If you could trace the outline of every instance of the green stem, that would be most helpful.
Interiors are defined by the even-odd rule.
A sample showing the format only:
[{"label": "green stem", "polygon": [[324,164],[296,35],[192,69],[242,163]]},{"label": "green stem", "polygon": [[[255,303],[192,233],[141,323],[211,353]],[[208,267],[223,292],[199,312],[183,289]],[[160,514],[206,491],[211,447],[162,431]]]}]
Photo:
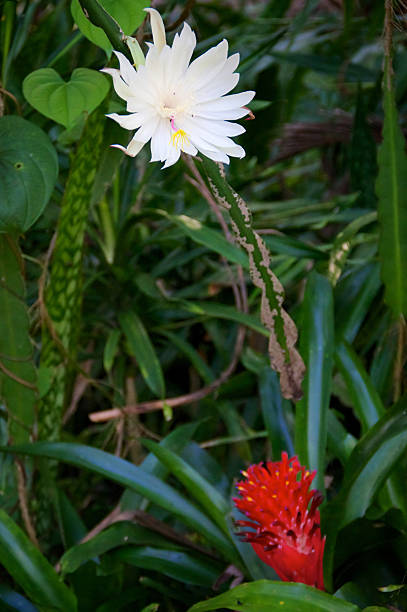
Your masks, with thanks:
[{"label": "green stem", "polygon": [[272,367],[280,373],[280,382],[283,395],[288,398],[299,399],[302,395],[301,384],[304,373],[304,367],[301,357],[294,347],[297,339],[297,331],[294,323],[282,307],[284,296],[283,287],[270,268],[270,254],[261,237],[253,230],[250,212],[245,202],[229,185],[225,179],[222,166],[203,156],[202,161],[208,180],[210,189],[220,205],[228,211],[237,241],[247,252],[250,264],[250,274],[254,285],[261,290],[261,317],[263,323],[270,333],[269,352]]},{"label": "green stem", "polygon": [[131,63],[134,63],[129,49],[123,40],[125,36],[119,25],[105,10],[99,3],[97,0],[78,0],[87,18],[96,26],[102,28],[115,50],[124,54]]},{"label": "green stem", "polygon": [[4,5],[2,19],[4,24],[3,35],[3,48],[2,71],[2,84],[3,88],[6,88],[7,74],[7,60],[10,47],[13,29],[15,13],[15,2],[8,0],[10,1],[6,1]]}]

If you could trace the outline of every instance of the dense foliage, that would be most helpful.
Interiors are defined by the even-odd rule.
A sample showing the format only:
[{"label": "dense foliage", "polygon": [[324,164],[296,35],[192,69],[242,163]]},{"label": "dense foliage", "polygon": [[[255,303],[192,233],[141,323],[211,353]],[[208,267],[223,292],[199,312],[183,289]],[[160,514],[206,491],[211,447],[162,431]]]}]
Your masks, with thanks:
[{"label": "dense foliage", "polygon": [[[405,579],[407,568],[407,407],[405,375],[407,292],[407,168],[403,124],[407,103],[406,9],[402,1],[298,0],[153,2],[164,19],[169,42],[186,20],[197,34],[199,55],[226,37],[231,53],[240,52],[238,91],[256,90],[245,134],[237,139],[247,154],[221,169],[212,161],[186,155],[169,169],[151,160],[148,146],[132,159],[110,144],[128,145],[129,133],[104,115],[126,111],[102,67],[118,67],[113,48],[132,58],[122,35],[136,36],[144,53],[151,34],[145,0],[1,0],[0,169],[0,604],[4,610],[82,612],[236,610],[258,612],[279,609],[298,611],[407,610]],[[240,514],[232,502],[241,470],[266,460],[280,461],[284,450],[316,474],[312,485],[325,496],[319,508],[324,545],[324,590],[296,582],[283,582],[237,534]]]}]

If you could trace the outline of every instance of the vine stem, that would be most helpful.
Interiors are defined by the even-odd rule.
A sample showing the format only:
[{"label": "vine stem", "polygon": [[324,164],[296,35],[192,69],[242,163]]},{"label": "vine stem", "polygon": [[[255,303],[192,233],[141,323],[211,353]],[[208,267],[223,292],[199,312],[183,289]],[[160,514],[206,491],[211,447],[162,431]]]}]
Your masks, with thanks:
[{"label": "vine stem", "polygon": [[131,63],[134,63],[129,49],[125,43],[126,36],[119,25],[101,5],[97,0],[78,0],[87,19],[93,24],[103,29],[114,49],[124,54]]},{"label": "vine stem", "polygon": [[227,210],[236,240],[248,255],[250,267],[250,275],[254,285],[261,290],[261,320],[270,333],[269,346],[269,354],[272,368],[280,373],[280,383],[283,396],[289,399],[299,400],[302,395],[301,385],[305,371],[305,367],[301,357],[295,347],[298,335],[295,324],[283,308],[284,293],[282,285],[270,268],[271,259],[270,254],[264,242],[258,233],[252,227],[251,214],[245,202],[227,183],[222,165],[215,162],[206,157],[202,157],[202,165],[208,181],[209,189],[220,206]]}]

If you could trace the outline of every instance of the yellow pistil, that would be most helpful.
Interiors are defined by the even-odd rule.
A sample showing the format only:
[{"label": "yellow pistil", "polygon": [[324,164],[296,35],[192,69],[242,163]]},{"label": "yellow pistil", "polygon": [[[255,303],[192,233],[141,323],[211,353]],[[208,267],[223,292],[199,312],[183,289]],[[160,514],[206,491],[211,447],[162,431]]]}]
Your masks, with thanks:
[{"label": "yellow pistil", "polygon": [[188,138],[185,131],[181,129],[179,129],[171,135],[171,143],[177,148],[181,148],[188,142]]}]

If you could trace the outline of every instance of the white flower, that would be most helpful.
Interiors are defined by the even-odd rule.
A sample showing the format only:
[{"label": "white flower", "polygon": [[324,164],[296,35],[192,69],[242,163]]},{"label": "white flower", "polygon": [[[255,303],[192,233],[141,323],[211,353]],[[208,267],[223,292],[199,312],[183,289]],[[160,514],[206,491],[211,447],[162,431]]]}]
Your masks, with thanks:
[{"label": "white flower", "polygon": [[228,44],[225,39],[189,64],[196,44],[196,36],[186,22],[180,35],[176,34],[171,48],[166,43],[164,25],[159,13],[153,9],[145,9],[150,15],[154,44],[148,43],[149,49],[144,62],[135,69],[122,53],[115,52],[120,64],[120,69],[103,69],[111,75],[116,93],[127,102],[128,115],[111,114],[107,115],[127,130],[137,130],[126,149],[120,145],[113,145],[133,157],[151,140],[151,161],[165,161],[164,168],[172,165],[179,159],[181,151],[195,156],[198,151],[215,161],[229,163],[229,156],[242,158],[245,154],[245,150],[230,138],[246,132],[242,126],[228,121],[244,117],[249,111],[244,107],[253,97],[255,92],[249,91],[231,95],[225,95],[236,86],[240,76],[234,72],[239,62],[239,53],[227,58]]}]

